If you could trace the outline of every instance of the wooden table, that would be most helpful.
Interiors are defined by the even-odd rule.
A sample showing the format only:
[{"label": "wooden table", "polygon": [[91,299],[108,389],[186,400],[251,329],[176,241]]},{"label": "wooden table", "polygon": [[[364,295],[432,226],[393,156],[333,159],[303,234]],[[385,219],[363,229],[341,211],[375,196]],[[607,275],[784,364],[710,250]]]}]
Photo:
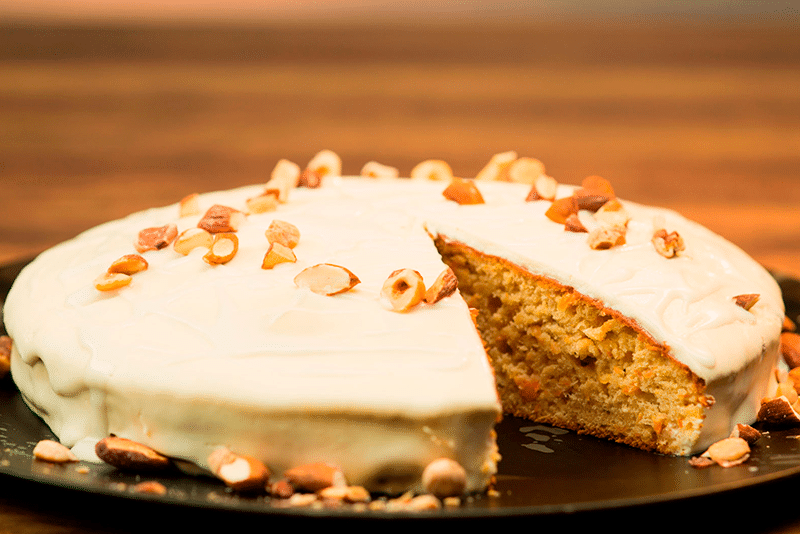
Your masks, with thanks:
[{"label": "wooden table", "polygon": [[[423,158],[446,159],[458,175],[473,176],[494,153],[510,150],[544,161],[548,173],[565,183],[577,183],[590,173],[608,177],[623,198],[673,207],[732,240],[771,269],[800,278],[800,41],[797,27],[790,23],[731,25],[690,22],[657,24],[634,18],[619,24],[533,21],[497,24],[358,25],[332,24],[315,25],[127,26],[5,24],[0,34],[0,265],[19,261],[96,224],[146,207],[174,202],[186,194],[266,181],[278,158],[288,158],[303,166],[318,149],[333,149],[343,158],[345,173],[355,173],[372,158],[407,172]],[[65,503],[63,495],[24,485],[0,488],[0,532],[102,532],[108,523],[93,514],[129,513],[114,506],[84,509],[80,498]],[[759,530],[800,532],[800,513],[781,508],[757,524]],[[763,514],[769,503],[747,496],[747,514]],[[735,517],[726,500],[703,512]]]}]

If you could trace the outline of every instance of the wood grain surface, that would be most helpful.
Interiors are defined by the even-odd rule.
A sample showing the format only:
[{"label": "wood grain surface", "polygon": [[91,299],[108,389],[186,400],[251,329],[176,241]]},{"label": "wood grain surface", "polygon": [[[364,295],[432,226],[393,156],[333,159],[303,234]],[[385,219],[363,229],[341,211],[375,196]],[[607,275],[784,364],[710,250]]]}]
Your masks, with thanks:
[{"label": "wood grain surface", "polygon": [[[622,198],[672,207],[729,238],[770,268],[800,278],[800,32],[794,23],[731,24],[692,22],[605,24],[529,21],[485,24],[372,24],[104,25],[0,24],[0,265],[27,258],[98,223],[147,207],[175,202],[186,194],[263,182],[280,157],[304,164],[320,149],[332,149],[342,157],[345,173],[358,173],[364,162],[374,159],[406,171],[427,157],[447,160],[459,176],[474,176],[494,153],[510,150],[544,161],[548,173],[565,183],[577,183],[590,173],[610,178]],[[62,508],[44,508],[7,486],[0,496],[0,532],[101,532],[103,526]],[[794,531],[800,515],[761,524],[773,531]]]}]

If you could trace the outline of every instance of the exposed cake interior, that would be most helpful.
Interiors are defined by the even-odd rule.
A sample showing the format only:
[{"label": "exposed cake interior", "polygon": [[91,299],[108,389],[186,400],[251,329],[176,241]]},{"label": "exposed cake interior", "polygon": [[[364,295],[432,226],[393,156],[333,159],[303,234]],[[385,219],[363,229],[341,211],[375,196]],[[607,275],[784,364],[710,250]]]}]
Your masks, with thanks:
[{"label": "exposed cake interior", "polygon": [[506,413],[617,441],[643,449],[675,454],[684,454],[698,438],[710,399],[704,393],[704,382],[669,356],[665,347],[657,343],[633,323],[572,289],[542,277],[533,276],[507,262],[481,254],[459,243],[447,242],[440,238],[437,247],[458,278],[461,292],[470,306],[479,310],[477,323],[495,370],[498,390]]}]

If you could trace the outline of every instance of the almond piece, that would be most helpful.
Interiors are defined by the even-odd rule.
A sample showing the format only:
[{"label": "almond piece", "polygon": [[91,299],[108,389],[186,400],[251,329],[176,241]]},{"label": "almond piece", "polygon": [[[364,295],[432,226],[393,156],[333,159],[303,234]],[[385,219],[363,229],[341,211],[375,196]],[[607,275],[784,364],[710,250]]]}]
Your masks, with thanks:
[{"label": "almond piece", "polygon": [[294,225],[285,221],[279,220],[273,220],[267,230],[265,231],[265,235],[269,243],[279,243],[291,249],[295,248],[299,242],[300,238],[300,233],[298,228]]},{"label": "almond piece", "polygon": [[454,273],[450,267],[446,267],[439,275],[432,285],[426,290],[424,299],[427,304],[434,304],[451,295],[458,289],[458,281]]},{"label": "almond piece", "polygon": [[0,335],[0,380],[9,374],[10,368],[10,364],[13,341],[8,335]]},{"label": "almond piece", "polygon": [[703,455],[709,458],[722,467],[730,467],[741,464],[749,458],[751,450],[749,445],[744,439],[737,437],[730,437],[721,440],[711,445]]},{"label": "almond piece", "polygon": [[291,190],[297,187],[301,171],[300,167],[295,163],[285,159],[281,159],[277,163],[272,172],[269,180],[266,185],[266,192],[275,194],[280,202],[287,202]]},{"label": "almond piece", "polygon": [[325,263],[321,263],[305,269],[298,274],[294,279],[295,284],[301,288],[306,288],[315,293],[326,296],[333,296],[350,290],[356,285],[360,283],[359,278],[349,270],[344,267],[337,265]]},{"label": "almond piece", "polygon": [[371,497],[370,493],[362,486],[339,486],[333,485],[323,488],[317,492],[319,498],[328,501],[342,502],[351,504],[358,503],[366,503],[370,501]]},{"label": "almond piece", "polygon": [[529,184],[533,185],[537,182],[539,178],[545,175],[545,168],[543,163],[537,159],[529,157],[521,157],[509,165],[507,171],[508,180],[515,183]]},{"label": "almond piece", "polygon": [[800,414],[797,413],[785,396],[763,399],[760,406],[757,416],[757,420],[771,425],[782,426],[793,426],[800,425]]},{"label": "almond piece", "polygon": [[625,227],[630,219],[630,216],[627,211],[619,200],[615,198],[613,198],[602,205],[595,213],[595,218],[600,224],[621,226]]},{"label": "almond piece", "polygon": [[800,334],[793,332],[782,332],[780,336],[780,350],[783,358],[786,363],[791,369],[800,367]]},{"label": "almond piece", "polygon": [[517,158],[517,153],[513,150],[500,153],[494,154],[489,161],[478,173],[475,177],[475,180],[482,181],[508,181],[508,168]]},{"label": "almond piece", "polygon": [[289,482],[296,492],[308,492],[313,493],[318,492],[326,488],[336,486],[343,487],[347,485],[344,475],[338,467],[322,462],[316,462],[295,467],[288,470],[283,475]]},{"label": "almond piece", "polygon": [[757,303],[760,298],[760,294],[741,294],[743,295],[738,295],[733,298],[734,303],[738,306],[748,311]]},{"label": "almond piece", "polygon": [[157,481],[153,480],[146,481],[140,482],[133,486],[134,493],[141,494],[157,495],[162,496],[167,494],[167,488],[161,483]]},{"label": "almond piece", "polygon": [[131,440],[114,436],[101,439],[95,446],[96,455],[103,461],[119,469],[126,470],[140,471],[161,470],[170,466],[171,462],[167,457],[147,446]]},{"label": "almond piece", "polygon": [[666,258],[672,258],[677,256],[685,250],[684,242],[681,236],[675,231],[669,233],[663,228],[655,231],[651,239],[651,242],[658,253]]},{"label": "almond piece", "polygon": [[97,290],[102,291],[112,291],[127,286],[131,283],[132,279],[130,275],[122,273],[113,273],[105,272],[94,280],[94,285]]},{"label": "almond piece", "polygon": [[199,194],[193,193],[186,196],[179,201],[179,217],[184,217],[198,215],[200,214],[199,199]]},{"label": "almond piece", "polygon": [[182,232],[176,239],[173,245],[173,249],[180,254],[187,255],[193,250],[197,248],[202,248],[209,249],[214,241],[214,236],[210,233],[202,228],[192,227]]},{"label": "almond piece", "polygon": [[440,499],[462,495],[466,489],[467,483],[467,474],[463,467],[455,461],[449,458],[440,458],[428,464],[423,471],[422,476],[422,481],[425,491],[435,496]]},{"label": "almond piece", "polygon": [[419,163],[410,171],[410,178],[414,179],[429,180],[436,180],[443,181],[452,180],[454,176],[451,167],[444,160],[429,159]]},{"label": "almond piece", "polygon": [[236,232],[246,219],[246,215],[242,212],[233,208],[218,204],[216,204],[209,208],[196,226],[205,230],[212,234]]},{"label": "almond piece", "polygon": [[546,200],[550,201],[554,201],[556,197],[558,186],[557,181],[552,177],[545,175],[541,175],[534,181],[530,190],[526,198],[526,201]]},{"label": "almond piece", "polygon": [[261,194],[247,199],[245,203],[248,214],[256,214],[274,211],[278,208],[279,204],[278,193],[275,191],[266,191]]},{"label": "almond piece", "polygon": [[145,270],[148,268],[148,263],[141,255],[135,254],[129,254],[121,257],[116,260],[109,266],[108,271],[110,273],[120,273],[130,275],[132,275]]},{"label": "almond piece", "polygon": [[292,249],[278,242],[271,243],[263,259],[261,268],[266,270],[274,268],[277,265],[283,263],[292,263],[296,262],[296,256]]},{"label": "almond piece", "polygon": [[559,224],[565,224],[569,216],[573,214],[577,214],[579,211],[574,197],[570,196],[554,200],[548,209],[545,214],[549,219]]},{"label": "almond piece", "polygon": [[177,236],[178,232],[176,224],[171,223],[160,227],[152,227],[141,230],[138,234],[134,246],[137,252],[142,253],[152,250],[159,250],[168,246]]},{"label": "almond piece", "polygon": [[406,268],[392,272],[382,286],[381,295],[387,299],[395,311],[402,312],[407,312],[425,299],[426,289],[421,274],[417,271]]},{"label": "almond piece", "polygon": [[341,176],[342,170],[342,164],[341,159],[338,154],[331,150],[326,149],[320,151],[312,157],[306,168],[316,173],[322,178],[329,176]]},{"label": "almond piece", "polygon": [[573,232],[578,233],[588,233],[587,229],[584,225],[577,213],[568,216],[564,224],[565,226],[565,231]]},{"label": "almond piece", "polygon": [[309,168],[304,170],[301,174],[298,179],[297,187],[301,188],[305,188],[314,189],[321,187],[322,183],[322,179],[323,175],[316,171]]},{"label": "almond piece", "polygon": [[208,251],[203,257],[204,261],[211,265],[215,265],[224,264],[230,261],[235,256],[238,251],[238,236],[234,233],[219,233],[214,235],[214,239]]},{"label": "almond piece", "polygon": [[399,175],[399,170],[395,167],[385,165],[375,161],[369,161],[361,168],[360,174],[362,177],[377,178],[397,178]]},{"label": "almond piece", "polygon": [[582,180],[581,187],[576,191],[576,195],[581,196],[590,196],[595,195],[604,196],[610,199],[617,197],[610,182],[601,176],[593,175],[592,176],[588,176]]},{"label": "almond piece", "polygon": [[587,241],[590,247],[595,250],[604,250],[623,245],[626,243],[626,227],[617,225],[601,225],[589,232]]},{"label": "almond piece", "polygon": [[238,455],[223,447],[217,449],[209,455],[208,463],[212,473],[229,487],[236,491],[245,492],[264,490],[269,479],[270,472],[266,465],[258,459],[248,456]]},{"label": "almond piece", "polygon": [[749,425],[739,423],[736,426],[732,432],[730,437],[737,437],[745,440],[748,444],[752,444],[759,440],[762,436],[761,432]]},{"label": "almond piece", "polygon": [[62,463],[79,462],[78,457],[66,446],[56,441],[50,440],[40,440],[33,449],[33,455],[35,459],[45,461],[52,463]]},{"label": "almond piece", "polygon": [[468,205],[483,204],[484,200],[473,179],[452,178],[450,183],[446,189],[442,193],[444,197],[461,205]]}]

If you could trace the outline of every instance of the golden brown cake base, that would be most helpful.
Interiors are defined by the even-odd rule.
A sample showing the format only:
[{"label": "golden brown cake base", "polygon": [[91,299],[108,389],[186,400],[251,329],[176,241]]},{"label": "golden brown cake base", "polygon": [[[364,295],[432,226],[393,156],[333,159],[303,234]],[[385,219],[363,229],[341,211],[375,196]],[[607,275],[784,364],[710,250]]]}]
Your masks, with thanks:
[{"label": "golden brown cake base", "polygon": [[711,401],[703,392],[704,382],[669,355],[666,347],[658,344],[632,322],[571,288],[532,274],[499,258],[484,255],[462,244],[446,241],[440,237],[436,241],[437,247],[458,278],[460,291],[470,306],[479,310],[477,323],[495,372],[498,389],[505,413],[627,444],[641,449],[669,454],[687,454],[699,435],[706,407]]}]

